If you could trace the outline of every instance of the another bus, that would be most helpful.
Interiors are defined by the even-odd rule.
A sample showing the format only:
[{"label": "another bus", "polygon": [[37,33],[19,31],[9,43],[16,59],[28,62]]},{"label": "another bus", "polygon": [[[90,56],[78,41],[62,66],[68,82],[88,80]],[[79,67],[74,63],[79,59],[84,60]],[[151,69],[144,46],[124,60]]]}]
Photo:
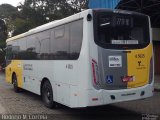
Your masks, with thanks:
[{"label": "another bus", "polygon": [[52,108],[58,103],[74,108],[94,106],[104,105],[112,103],[141,99],[153,96],[153,57],[151,29],[150,20],[148,16],[139,13],[120,10],[98,9],[89,9],[69,17],[40,26],[20,35],[7,39],[7,45],[6,60],[7,64],[6,71],[6,81],[13,84],[15,92],[17,92],[21,89],[27,90],[36,94],[41,95],[44,103],[47,107]]}]

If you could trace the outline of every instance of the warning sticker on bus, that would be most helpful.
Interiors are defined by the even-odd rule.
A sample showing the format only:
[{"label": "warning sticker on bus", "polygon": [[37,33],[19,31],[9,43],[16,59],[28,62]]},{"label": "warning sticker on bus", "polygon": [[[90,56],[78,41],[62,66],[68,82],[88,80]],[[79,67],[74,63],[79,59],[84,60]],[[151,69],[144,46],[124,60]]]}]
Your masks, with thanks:
[{"label": "warning sticker on bus", "polygon": [[122,67],[122,57],[120,56],[109,56],[109,67]]}]

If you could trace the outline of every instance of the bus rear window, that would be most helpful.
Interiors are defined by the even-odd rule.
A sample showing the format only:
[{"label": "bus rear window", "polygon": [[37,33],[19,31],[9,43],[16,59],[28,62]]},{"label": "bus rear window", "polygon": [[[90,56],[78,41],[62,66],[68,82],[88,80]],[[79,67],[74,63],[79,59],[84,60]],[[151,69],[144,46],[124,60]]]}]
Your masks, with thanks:
[{"label": "bus rear window", "polygon": [[149,44],[149,30],[148,17],[140,15],[125,14],[111,13],[100,13],[102,14],[97,14],[94,16],[95,42],[99,45],[105,48],[115,48],[116,46],[116,50],[118,48],[122,49],[125,48],[131,49],[136,48],[141,48]]}]

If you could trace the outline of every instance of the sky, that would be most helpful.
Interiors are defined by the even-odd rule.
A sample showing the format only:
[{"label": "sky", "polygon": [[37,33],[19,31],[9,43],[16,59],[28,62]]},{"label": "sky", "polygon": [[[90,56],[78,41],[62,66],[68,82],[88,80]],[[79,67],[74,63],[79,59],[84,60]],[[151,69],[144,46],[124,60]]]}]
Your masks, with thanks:
[{"label": "sky", "polygon": [[10,4],[16,7],[17,6],[19,2],[23,2],[25,0],[0,0],[0,4],[1,4],[5,3]]}]

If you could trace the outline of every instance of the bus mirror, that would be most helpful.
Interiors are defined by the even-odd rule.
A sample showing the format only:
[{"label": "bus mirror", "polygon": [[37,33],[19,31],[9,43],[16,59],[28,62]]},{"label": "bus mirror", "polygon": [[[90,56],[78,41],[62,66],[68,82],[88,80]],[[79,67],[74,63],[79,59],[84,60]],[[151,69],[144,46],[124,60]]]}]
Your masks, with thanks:
[{"label": "bus mirror", "polygon": [[89,14],[87,16],[87,21],[91,21],[92,20],[92,16],[93,15]]}]

